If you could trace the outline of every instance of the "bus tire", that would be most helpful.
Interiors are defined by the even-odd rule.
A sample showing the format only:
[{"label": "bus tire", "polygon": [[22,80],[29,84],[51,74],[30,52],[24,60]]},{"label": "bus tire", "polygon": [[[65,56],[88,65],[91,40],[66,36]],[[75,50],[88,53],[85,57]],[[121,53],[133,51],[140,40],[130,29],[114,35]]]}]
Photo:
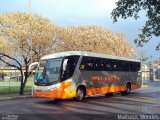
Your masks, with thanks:
[{"label": "bus tire", "polygon": [[56,99],[58,98],[54,99],[54,101],[58,102],[63,100],[61,99]]},{"label": "bus tire", "polygon": [[80,87],[77,88],[76,95],[76,100],[78,101],[82,101],[84,99],[85,95],[85,87],[80,86]]},{"label": "bus tire", "polygon": [[112,93],[107,93],[106,92],[105,97],[111,97],[115,95]]},{"label": "bus tire", "polygon": [[126,90],[121,92],[122,95],[129,95],[131,90],[131,85],[132,84],[128,83],[126,85]]}]

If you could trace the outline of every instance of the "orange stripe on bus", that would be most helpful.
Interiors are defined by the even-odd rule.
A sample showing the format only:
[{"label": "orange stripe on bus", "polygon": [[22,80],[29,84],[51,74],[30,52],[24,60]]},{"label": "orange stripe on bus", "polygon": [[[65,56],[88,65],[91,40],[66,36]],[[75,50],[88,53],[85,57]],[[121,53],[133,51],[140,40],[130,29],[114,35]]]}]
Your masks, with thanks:
[{"label": "orange stripe on bus", "polygon": [[140,85],[136,84],[135,85],[131,85],[131,89],[134,90],[132,89],[137,89],[141,87]]},{"label": "orange stripe on bus", "polygon": [[91,96],[89,95],[97,94],[101,94],[112,93],[120,91],[124,91],[125,90],[125,86],[110,86],[112,87],[108,87],[96,88],[91,88],[86,90],[86,95]]},{"label": "orange stripe on bus", "polygon": [[[106,87],[96,88],[92,88],[86,89],[86,95],[91,96],[89,95],[100,94],[112,93],[116,92],[125,91],[126,89],[126,87],[124,86],[112,86],[110,87]],[[132,89],[136,89],[140,88],[140,85],[134,84],[136,85],[131,85],[131,89],[134,90]]]},{"label": "orange stripe on bus", "polygon": [[[76,90],[72,90],[70,89],[71,83],[72,82],[65,82],[65,81],[61,83],[61,87],[57,90],[52,91],[48,92],[40,92],[34,91],[34,95],[37,97],[50,98],[54,98],[61,99],[72,98],[76,96]],[[112,86],[110,87],[93,88],[87,88],[86,91],[86,95],[88,96],[97,94],[101,94],[112,93],[116,92],[125,91],[126,87],[124,86]],[[131,89],[134,90],[132,89],[136,89],[140,88],[140,85],[136,84],[135,85],[131,85]]]}]

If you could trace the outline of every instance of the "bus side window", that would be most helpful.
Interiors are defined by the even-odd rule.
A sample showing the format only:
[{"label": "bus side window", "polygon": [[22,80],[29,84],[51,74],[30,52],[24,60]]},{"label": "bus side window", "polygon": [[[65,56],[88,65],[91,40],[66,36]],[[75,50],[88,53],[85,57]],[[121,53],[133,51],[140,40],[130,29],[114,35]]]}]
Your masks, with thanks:
[{"label": "bus side window", "polygon": [[136,64],[136,71],[139,71],[140,69],[140,63],[138,61]]},{"label": "bus side window", "polygon": [[109,71],[115,71],[116,69],[116,65],[114,60],[109,60],[110,67]]},{"label": "bus side window", "polygon": [[100,71],[105,71],[106,69],[105,68],[106,60],[102,58],[100,60],[99,67]]},{"label": "bus side window", "polygon": [[68,79],[68,78],[72,77],[76,67],[79,57],[80,56],[70,56],[65,59],[68,59],[66,67],[66,70],[62,72],[62,76],[61,79],[64,80]]},{"label": "bus side window", "polygon": [[91,57],[84,57],[83,56],[82,61],[79,68],[80,70],[93,71],[97,71],[101,70],[100,63],[99,64],[100,60],[99,58]]},{"label": "bus side window", "polygon": [[134,62],[130,64],[131,66],[131,71],[135,71],[135,63]]},{"label": "bus side window", "polygon": [[89,57],[83,57],[79,68],[81,70],[91,70],[93,67],[93,63]]}]

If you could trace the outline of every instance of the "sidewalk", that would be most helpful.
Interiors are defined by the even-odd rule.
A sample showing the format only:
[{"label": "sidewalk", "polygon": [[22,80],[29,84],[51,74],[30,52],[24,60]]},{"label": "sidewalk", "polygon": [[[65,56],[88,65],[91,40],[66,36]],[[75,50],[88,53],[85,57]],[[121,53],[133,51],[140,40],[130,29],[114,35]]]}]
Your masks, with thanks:
[{"label": "sidewalk", "polygon": [[148,93],[146,94],[153,93],[160,93],[160,85],[159,87],[149,86],[148,87],[140,88],[133,91],[135,91],[139,93]]},{"label": "sidewalk", "polygon": [[145,83],[143,84],[147,87],[142,87],[139,89],[133,90],[136,91],[140,93],[153,93],[157,92],[160,93],[160,81],[153,81],[147,80],[143,82]]},{"label": "sidewalk", "polygon": [[143,82],[144,84],[145,85],[151,86],[160,87],[160,81],[154,81],[146,80]]},{"label": "sidewalk", "polygon": [[33,97],[31,94],[32,93],[24,93],[24,95],[20,95],[17,93],[14,93],[10,94],[0,94],[0,102],[1,100],[5,100],[18,99],[23,99]]}]

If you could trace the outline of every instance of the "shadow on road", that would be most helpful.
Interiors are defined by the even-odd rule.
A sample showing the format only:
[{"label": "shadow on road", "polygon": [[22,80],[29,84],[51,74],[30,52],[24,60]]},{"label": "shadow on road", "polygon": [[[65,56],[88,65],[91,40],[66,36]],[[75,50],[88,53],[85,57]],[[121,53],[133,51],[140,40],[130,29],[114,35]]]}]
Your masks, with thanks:
[{"label": "shadow on road", "polygon": [[55,99],[49,100],[51,99],[47,100],[49,99],[45,99],[42,101],[37,101],[34,103],[38,104],[49,105],[53,105],[60,106],[66,104],[87,104],[91,102],[92,101],[108,102],[111,103],[116,101],[119,102],[123,102],[122,103],[129,100],[127,99],[128,100],[123,99],[123,101],[121,101],[120,97],[121,98],[135,98],[133,97],[140,98],[136,96],[138,96],[141,94],[137,92],[131,92],[130,94],[126,96],[122,96],[120,93],[116,93],[112,96],[108,95],[109,96],[99,95],[87,97],[81,102],[79,102],[74,99],[67,99],[59,100]]},{"label": "shadow on road", "polygon": [[[142,96],[138,93],[136,92],[132,92],[130,95],[126,96],[122,96],[118,93],[116,93],[113,97],[109,96],[98,96],[88,97],[82,102],[78,102],[72,99],[60,100],[45,100],[37,102],[36,103],[50,108],[57,107],[62,109],[61,113],[64,109],[65,110],[64,113],[71,114],[82,114],[80,113],[89,114],[101,114],[125,113],[131,113],[142,114],[146,112],[146,113],[150,113],[150,111],[145,110],[144,112],[143,108],[144,108],[143,106],[148,109],[149,107],[154,105],[154,103],[157,104],[157,102],[153,100],[147,100],[147,96]],[[136,110],[134,109],[137,108]],[[158,106],[157,108],[159,108]]]}]

